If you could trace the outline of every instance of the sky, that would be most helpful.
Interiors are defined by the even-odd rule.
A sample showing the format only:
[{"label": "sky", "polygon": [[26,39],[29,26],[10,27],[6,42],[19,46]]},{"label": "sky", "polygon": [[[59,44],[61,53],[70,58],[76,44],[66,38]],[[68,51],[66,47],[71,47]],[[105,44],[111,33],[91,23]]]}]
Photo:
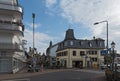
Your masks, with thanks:
[{"label": "sky", "polygon": [[106,22],[100,23],[98,25],[94,25],[95,22],[108,21],[108,33],[109,49],[111,46],[111,42],[114,41],[116,45],[115,46],[115,51],[116,49],[119,54],[120,52],[120,8],[120,0],[19,0],[19,4],[23,7],[24,12],[23,17],[23,24],[25,25],[24,38],[26,41],[27,39],[27,44],[26,46],[27,48],[32,47],[33,37],[32,39],[33,31],[32,24],[33,20],[32,17],[32,13],[35,13],[35,46],[39,52],[44,53],[45,53],[50,41],[52,41],[53,44],[55,44],[64,40],[66,30],[69,29],[69,28],[74,30],[74,34],[77,40],[78,39],[85,39],[92,40],[94,35],[97,38],[103,38],[105,41],[106,44]]}]

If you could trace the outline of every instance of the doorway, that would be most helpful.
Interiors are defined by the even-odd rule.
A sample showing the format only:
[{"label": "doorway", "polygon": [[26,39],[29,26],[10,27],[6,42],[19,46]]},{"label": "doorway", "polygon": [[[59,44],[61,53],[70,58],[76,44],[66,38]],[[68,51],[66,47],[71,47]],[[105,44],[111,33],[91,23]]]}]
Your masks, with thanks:
[{"label": "doorway", "polygon": [[83,61],[72,61],[72,67],[75,68],[81,68],[82,70],[83,66]]}]

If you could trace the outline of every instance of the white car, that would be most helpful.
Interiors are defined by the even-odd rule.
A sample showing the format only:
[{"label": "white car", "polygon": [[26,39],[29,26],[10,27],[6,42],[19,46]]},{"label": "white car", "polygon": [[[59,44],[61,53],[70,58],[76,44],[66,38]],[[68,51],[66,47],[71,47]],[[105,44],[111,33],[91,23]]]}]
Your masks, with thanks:
[{"label": "white car", "polygon": [[[104,64],[99,67],[103,70],[106,69],[107,69],[107,64]],[[109,67],[110,67],[109,63],[108,66]]]}]

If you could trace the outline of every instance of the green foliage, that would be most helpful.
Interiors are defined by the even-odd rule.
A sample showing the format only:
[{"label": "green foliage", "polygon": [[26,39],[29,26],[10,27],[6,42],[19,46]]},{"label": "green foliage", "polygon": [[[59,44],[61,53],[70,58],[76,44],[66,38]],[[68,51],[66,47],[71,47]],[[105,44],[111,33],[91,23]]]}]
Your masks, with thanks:
[{"label": "green foliage", "polygon": [[104,59],[104,63],[105,65],[108,61],[108,63],[112,63],[112,59],[111,55],[107,55],[109,56],[105,56]]}]

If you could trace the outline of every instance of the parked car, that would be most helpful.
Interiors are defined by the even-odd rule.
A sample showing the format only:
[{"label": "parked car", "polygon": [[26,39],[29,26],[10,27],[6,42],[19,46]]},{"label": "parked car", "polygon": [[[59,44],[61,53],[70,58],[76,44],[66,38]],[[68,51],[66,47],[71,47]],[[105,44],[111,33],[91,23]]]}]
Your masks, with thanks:
[{"label": "parked car", "polygon": [[41,69],[40,68],[37,64],[35,68],[31,65],[29,65],[28,68],[28,72],[34,72],[34,69],[36,73],[37,72]]},{"label": "parked car", "polygon": [[[99,67],[103,70],[106,69],[107,69],[107,64],[104,64]],[[110,64],[108,64],[108,68],[110,68]]]}]

